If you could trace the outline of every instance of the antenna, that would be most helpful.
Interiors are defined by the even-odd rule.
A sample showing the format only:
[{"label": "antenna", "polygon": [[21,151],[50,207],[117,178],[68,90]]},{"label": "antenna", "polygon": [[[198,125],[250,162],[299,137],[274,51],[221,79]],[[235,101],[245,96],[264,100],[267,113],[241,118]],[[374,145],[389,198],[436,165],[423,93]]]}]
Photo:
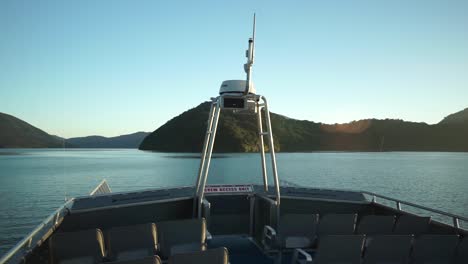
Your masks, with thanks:
[{"label": "antenna", "polygon": [[253,27],[252,42],[252,48],[251,57],[250,59],[251,61],[252,66],[254,62],[254,58],[255,40],[256,22],[256,14],[254,13],[253,23]]},{"label": "antenna", "polygon": [[[248,48],[245,53],[247,61],[244,65],[244,70],[246,74],[246,79],[242,80],[227,80],[223,82],[220,88],[219,93],[221,95],[225,95],[222,100],[223,104],[223,108],[238,109],[245,109],[249,108],[245,96],[252,94],[256,94],[255,86],[252,80],[252,66],[254,62],[255,35],[256,29],[256,16],[254,12],[253,21],[253,29],[252,36],[248,40]],[[235,101],[226,100],[228,96],[235,96]],[[224,104],[226,102],[229,104]]]},{"label": "antenna", "polygon": [[252,85],[251,80],[252,66],[254,62],[254,47],[255,47],[254,43],[255,39],[256,19],[256,15],[254,12],[253,23],[253,31],[252,38],[249,38],[248,43],[248,50],[246,50],[247,63],[245,64],[244,65],[244,69],[247,75],[246,80],[246,87],[244,93],[246,96],[249,92]]}]

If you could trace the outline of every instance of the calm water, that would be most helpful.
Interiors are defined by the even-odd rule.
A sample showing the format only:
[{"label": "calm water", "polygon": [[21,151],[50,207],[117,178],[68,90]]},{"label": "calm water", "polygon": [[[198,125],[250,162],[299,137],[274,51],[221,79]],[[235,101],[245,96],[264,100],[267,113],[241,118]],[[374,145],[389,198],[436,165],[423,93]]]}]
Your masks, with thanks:
[{"label": "calm water", "polygon": [[[102,179],[106,179],[114,192],[159,187],[194,185],[199,161],[193,154],[177,154],[145,152],[136,150],[0,150],[0,255],[17,242],[45,217],[62,204],[65,198],[89,193]],[[280,178],[287,182],[304,186],[366,190],[401,199],[468,217],[468,153],[438,153],[394,152],[387,153],[280,153],[277,157]],[[227,154],[217,156],[212,162],[209,183],[262,183],[259,154]]]}]

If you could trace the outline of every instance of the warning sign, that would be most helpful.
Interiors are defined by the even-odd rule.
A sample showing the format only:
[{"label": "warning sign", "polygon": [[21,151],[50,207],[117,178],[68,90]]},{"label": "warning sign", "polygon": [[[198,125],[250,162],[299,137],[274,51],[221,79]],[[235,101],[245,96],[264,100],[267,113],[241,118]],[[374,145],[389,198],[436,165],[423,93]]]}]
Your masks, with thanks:
[{"label": "warning sign", "polygon": [[252,192],[254,188],[250,185],[210,185],[205,187],[205,193],[239,193]]}]

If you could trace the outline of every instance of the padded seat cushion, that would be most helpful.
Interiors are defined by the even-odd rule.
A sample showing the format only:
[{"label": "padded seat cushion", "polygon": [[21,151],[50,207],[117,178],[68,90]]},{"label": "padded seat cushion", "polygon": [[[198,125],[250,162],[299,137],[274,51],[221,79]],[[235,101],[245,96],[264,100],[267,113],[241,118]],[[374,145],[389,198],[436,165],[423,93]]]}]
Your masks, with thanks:
[{"label": "padded seat cushion", "polygon": [[169,260],[169,264],[193,264],[197,263],[204,264],[229,264],[228,250],[224,247],[220,247],[222,248],[210,249],[205,251],[193,252],[189,253],[177,254],[173,255]]},{"label": "padded seat cushion", "polygon": [[455,263],[458,264],[464,264],[468,263],[468,236],[465,236],[459,244],[457,248],[456,256],[455,257]]},{"label": "padded seat cushion", "polygon": [[309,238],[305,237],[295,236],[285,237],[283,246],[286,248],[309,248],[312,246],[312,242]]},{"label": "padded seat cushion", "polygon": [[316,239],[316,231],[319,217],[318,214],[287,214],[280,217],[280,226],[278,239],[281,247],[288,248],[306,248],[312,246]]},{"label": "padded seat cushion", "polygon": [[[195,247],[199,250],[205,250],[206,230],[206,222],[204,218],[201,219],[189,219],[170,221],[158,222],[158,238],[160,245],[160,256],[164,259],[168,259],[172,254],[173,249],[179,253],[182,248],[187,246],[181,246],[191,244],[189,251],[193,251]],[[177,246],[180,246],[178,249]]]},{"label": "padded seat cushion", "polygon": [[106,262],[106,264],[160,264],[162,263],[160,257],[155,255],[156,256],[152,256],[144,258],[128,260],[111,262]]},{"label": "padded seat cushion", "polygon": [[103,232],[99,229],[89,229],[91,230],[86,230],[74,232],[68,232],[56,233],[49,238],[50,262],[54,264],[59,263],[84,263],[82,264],[91,263],[100,263],[105,255]]},{"label": "padded seat cushion", "polygon": [[368,237],[370,235],[388,235],[392,234],[393,226],[394,228],[395,216],[393,215],[368,215],[362,217],[357,228],[357,234],[364,234]]},{"label": "padded seat cushion", "polygon": [[324,236],[319,239],[317,252],[314,260],[314,264],[337,263],[361,264],[361,257],[363,249],[365,237],[364,235],[332,235],[328,236]]},{"label": "padded seat cushion", "polygon": [[319,221],[317,232],[318,236],[335,235],[350,235],[354,234],[356,223],[357,218],[357,214],[325,214]]},{"label": "padded seat cushion", "polygon": [[118,260],[133,259],[144,258],[149,256],[153,256],[156,252],[157,242],[157,231],[155,223],[147,223],[138,225],[114,227],[110,229],[106,232],[106,243],[110,258]]},{"label": "padded seat cushion", "polygon": [[401,215],[396,221],[393,233],[397,235],[408,235],[412,234],[417,236],[423,234],[427,233],[428,229],[429,230],[431,218],[429,217],[424,217],[409,215]]},{"label": "padded seat cushion", "polygon": [[414,263],[418,264],[429,263],[451,263],[455,255],[456,248],[459,241],[459,235],[423,235],[417,238],[416,237],[413,247],[413,253]]},{"label": "padded seat cushion", "polygon": [[408,263],[409,261],[410,253],[412,245],[413,237],[412,235],[375,235],[366,250],[364,258],[364,264],[391,263]]}]

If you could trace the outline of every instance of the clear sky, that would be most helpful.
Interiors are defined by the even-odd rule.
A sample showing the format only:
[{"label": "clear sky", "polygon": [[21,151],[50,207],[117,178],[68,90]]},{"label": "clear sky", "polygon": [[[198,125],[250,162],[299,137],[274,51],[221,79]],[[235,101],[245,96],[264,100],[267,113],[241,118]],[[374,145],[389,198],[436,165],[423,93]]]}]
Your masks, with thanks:
[{"label": "clear sky", "polygon": [[223,79],[245,79],[243,70],[244,54],[251,31],[252,13],[257,12],[256,62],[253,74],[258,93],[266,95],[269,99],[272,111],[294,118],[327,123],[344,122],[366,118],[400,118],[405,120],[436,123],[449,114],[468,107],[468,1],[392,0],[347,1],[343,0],[312,1],[126,1],[112,0],[48,1],[0,0],[0,111],[16,116],[50,133],[65,137],[96,135],[112,136],[140,131],[152,131],[176,115],[216,95]]}]

